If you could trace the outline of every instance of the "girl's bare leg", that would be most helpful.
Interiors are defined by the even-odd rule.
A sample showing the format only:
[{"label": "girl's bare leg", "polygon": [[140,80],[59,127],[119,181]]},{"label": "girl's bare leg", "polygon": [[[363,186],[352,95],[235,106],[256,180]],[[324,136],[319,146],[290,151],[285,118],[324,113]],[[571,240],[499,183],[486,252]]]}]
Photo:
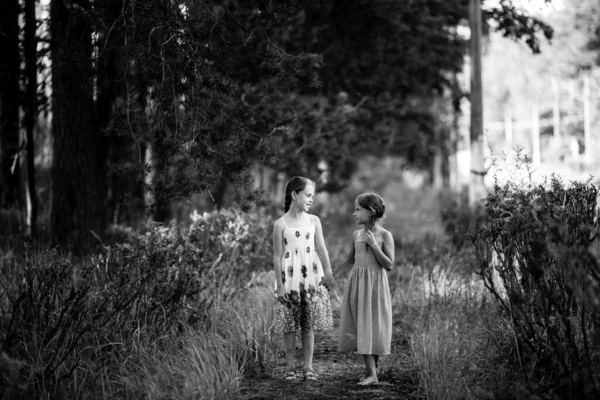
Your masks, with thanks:
[{"label": "girl's bare leg", "polygon": [[[375,368],[376,374],[379,366],[379,355],[373,355],[375,364]],[[360,382],[361,382],[370,376],[368,367],[366,367],[366,371],[365,372],[359,381]]]},{"label": "girl's bare leg", "polygon": [[296,332],[285,332],[284,335],[284,342],[286,357],[287,371],[295,371],[295,346]]},{"label": "girl's bare leg", "polygon": [[302,339],[304,362],[304,371],[313,371],[313,366],[312,361],[313,363],[314,341],[314,333],[311,329],[311,331],[302,331]]},{"label": "girl's bare leg", "polygon": [[367,376],[357,384],[361,385],[369,385],[374,383],[378,383],[375,360],[375,356],[371,355],[363,355],[363,357],[367,371]]}]

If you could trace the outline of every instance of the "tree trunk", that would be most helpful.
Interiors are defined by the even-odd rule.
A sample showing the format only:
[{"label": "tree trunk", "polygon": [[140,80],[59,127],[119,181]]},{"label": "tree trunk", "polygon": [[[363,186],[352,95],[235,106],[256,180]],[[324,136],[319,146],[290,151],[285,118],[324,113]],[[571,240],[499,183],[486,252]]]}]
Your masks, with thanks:
[{"label": "tree trunk", "polygon": [[102,235],[104,223],[96,186],[96,150],[97,128],[94,114],[91,29],[92,25],[87,17],[90,11],[88,0],[77,0],[68,2],[61,0],[52,0],[51,5],[52,64],[53,158],[51,174],[52,187],[51,208],[51,228],[54,242],[79,253],[86,250],[87,246],[93,242],[93,234]]},{"label": "tree trunk", "polygon": [[17,160],[19,149],[19,113],[20,97],[19,80],[20,76],[19,37],[18,19],[19,15],[19,0],[5,0],[2,4],[0,15],[0,207],[10,207],[18,203],[19,197],[19,164]]},{"label": "tree trunk", "polygon": [[146,183],[146,196],[145,194],[147,212],[150,214],[152,220],[158,222],[166,222],[171,216],[171,203],[166,190],[168,177],[167,164],[167,157],[162,137],[165,134],[160,131],[156,133],[156,139],[147,145],[145,157],[146,173],[145,181]]},{"label": "tree trunk", "polygon": [[452,83],[451,106],[452,118],[450,134],[449,154],[448,158],[449,182],[449,188],[457,193],[461,191],[460,190],[463,183],[459,180],[458,156],[458,149],[461,138],[460,125],[461,108],[460,106],[462,95],[460,84],[456,71],[452,76]]},{"label": "tree trunk", "polygon": [[34,155],[34,135],[35,123],[37,115],[37,50],[36,29],[37,24],[36,15],[36,0],[25,0],[25,15],[24,44],[25,70],[26,85],[24,101],[24,125],[26,133],[26,157],[22,162],[23,168],[26,178],[26,219],[27,235],[34,238],[36,234],[36,229],[38,209],[35,178]]},{"label": "tree trunk", "polygon": [[225,204],[225,198],[229,184],[228,185],[228,181],[224,175],[221,175],[218,181],[218,183],[213,197],[215,206],[218,211],[223,208]]},{"label": "tree trunk", "polygon": [[[143,106],[137,104],[132,107],[130,103],[134,96],[129,92],[130,71],[124,71],[126,63],[122,59],[121,50],[125,46],[123,38],[121,15],[123,8],[123,2],[119,0],[107,0],[96,5],[101,14],[102,27],[98,33],[99,46],[102,50],[98,53],[97,72],[97,119],[99,131],[99,145],[97,149],[97,166],[99,175],[104,180],[99,184],[100,198],[106,212],[107,219],[116,224],[120,223],[119,213],[128,214],[128,208],[134,205],[129,200],[127,205],[123,204],[125,198],[135,194],[126,192],[140,179],[137,175],[123,168],[139,155],[134,153],[133,138],[131,134],[124,135],[118,128],[126,113],[128,126]],[[136,203],[139,209],[143,199],[137,199]],[[114,167],[111,173],[105,173],[110,167]],[[140,91],[135,86],[132,91]],[[143,161],[138,160],[138,165]],[[130,125],[129,129],[134,130]]]},{"label": "tree trunk", "polygon": [[469,191],[469,204],[474,205],[485,197],[486,190],[484,184],[484,178],[485,174],[484,167],[483,124],[483,108],[481,50],[481,13],[480,0],[470,0],[471,54],[471,86],[470,90],[471,112],[470,140],[471,148],[471,169]]}]

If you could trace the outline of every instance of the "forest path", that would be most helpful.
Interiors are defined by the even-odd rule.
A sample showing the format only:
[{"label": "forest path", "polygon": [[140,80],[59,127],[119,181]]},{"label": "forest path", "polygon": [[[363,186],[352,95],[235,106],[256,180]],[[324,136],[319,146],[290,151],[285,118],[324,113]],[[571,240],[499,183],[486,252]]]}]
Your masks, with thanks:
[{"label": "forest path", "polygon": [[[320,379],[316,381],[304,381],[300,379],[289,381],[284,380],[285,366],[285,358],[283,352],[278,355],[277,365],[273,374],[245,383],[241,398],[245,400],[280,399],[293,400],[316,399],[346,399],[350,400],[367,399],[410,399],[423,398],[418,386],[418,371],[411,357],[407,339],[399,325],[395,325],[393,331],[391,355],[380,358],[379,383],[368,386],[356,385],[364,370],[362,356],[356,354],[338,353],[337,348],[339,320],[339,305],[334,295],[332,301],[334,308],[334,330],[315,333],[315,345],[313,366]],[[302,350],[299,336],[297,340],[296,357],[297,373],[302,373]],[[399,321],[398,317],[394,315],[394,322]]]}]

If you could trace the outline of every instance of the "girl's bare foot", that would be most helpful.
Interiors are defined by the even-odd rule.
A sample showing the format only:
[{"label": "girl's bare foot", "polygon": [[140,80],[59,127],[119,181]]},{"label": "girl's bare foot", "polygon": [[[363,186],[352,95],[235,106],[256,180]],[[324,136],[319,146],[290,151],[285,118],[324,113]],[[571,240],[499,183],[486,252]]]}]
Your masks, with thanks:
[{"label": "girl's bare foot", "polygon": [[[361,382],[368,378],[369,376],[369,372],[368,370],[364,372],[364,373],[359,380],[359,382]],[[376,368],[376,372],[378,372],[378,368]]]},{"label": "girl's bare foot", "polygon": [[378,379],[377,376],[367,376],[366,378],[358,383],[358,385],[365,386],[378,383]]},{"label": "girl's bare foot", "polygon": [[368,378],[369,374],[368,371],[365,371],[361,377],[360,376],[359,382],[361,382],[367,378]]}]

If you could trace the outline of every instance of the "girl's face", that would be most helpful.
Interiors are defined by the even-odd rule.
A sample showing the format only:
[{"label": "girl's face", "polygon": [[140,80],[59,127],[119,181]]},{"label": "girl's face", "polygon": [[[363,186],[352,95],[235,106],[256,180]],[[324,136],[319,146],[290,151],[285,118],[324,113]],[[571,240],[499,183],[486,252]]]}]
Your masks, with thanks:
[{"label": "girl's face", "polygon": [[308,185],[301,191],[296,192],[295,200],[293,201],[296,206],[301,210],[307,213],[314,200],[315,188],[313,185]]},{"label": "girl's face", "polygon": [[353,214],[354,219],[356,220],[356,224],[360,225],[362,224],[366,224],[368,223],[370,219],[370,215],[369,210],[364,208],[356,201],[355,202],[355,210]]}]

